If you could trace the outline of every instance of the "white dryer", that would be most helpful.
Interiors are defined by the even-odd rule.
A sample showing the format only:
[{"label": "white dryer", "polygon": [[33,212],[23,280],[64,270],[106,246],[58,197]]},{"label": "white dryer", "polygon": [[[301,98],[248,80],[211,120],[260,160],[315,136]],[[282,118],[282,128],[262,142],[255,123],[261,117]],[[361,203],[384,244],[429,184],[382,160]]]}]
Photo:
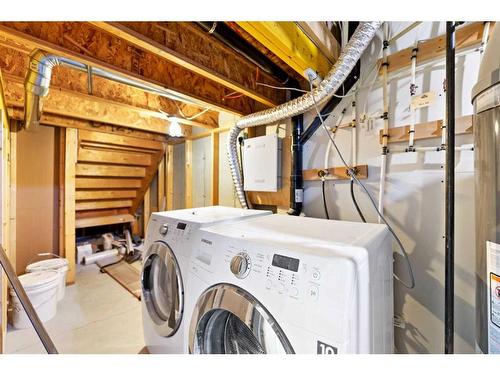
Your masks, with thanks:
[{"label": "white dryer", "polygon": [[188,337],[189,353],[298,353],[302,354],[367,353],[393,353],[393,283],[391,239],[385,225],[335,221],[283,215],[271,215],[231,224],[202,229],[193,250],[189,275],[191,290],[187,303],[192,313]]},{"label": "white dryer", "polygon": [[187,353],[187,344],[184,327],[186,320],[189,324],[188,312],[185,306],[185,298],[190,292],[187,280],[187,269],[193,241],[197,238],[198,229],[204,227],[215,224],[242,220],[254,217],[272,214],[268,211],[248,210],[227,207],[215,206],[153,213],[148,224],[145,245],[146,251],[143,256],[143,265],[141,278],[142,288],[142,305],[143,327],[145,343],[150,353]]}]

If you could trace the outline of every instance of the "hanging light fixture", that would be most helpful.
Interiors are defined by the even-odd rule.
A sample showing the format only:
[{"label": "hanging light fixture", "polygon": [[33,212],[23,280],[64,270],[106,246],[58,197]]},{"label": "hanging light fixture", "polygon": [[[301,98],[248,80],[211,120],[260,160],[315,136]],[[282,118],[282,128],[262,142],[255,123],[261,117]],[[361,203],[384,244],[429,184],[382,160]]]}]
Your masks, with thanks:
[{"label": "hanging light fixture", "polygon": [[179,123],[175,117],[171,118],[169,118],[169,122],[170,122],[169,126],[168,133],[171,137],[181,137],[183,136],[182,129]]}]

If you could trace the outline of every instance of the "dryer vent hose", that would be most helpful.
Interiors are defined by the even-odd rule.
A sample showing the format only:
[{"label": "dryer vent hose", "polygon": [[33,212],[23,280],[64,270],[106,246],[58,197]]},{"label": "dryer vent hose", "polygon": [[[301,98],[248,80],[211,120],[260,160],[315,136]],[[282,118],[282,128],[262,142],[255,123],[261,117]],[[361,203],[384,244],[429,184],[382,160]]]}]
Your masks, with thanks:
[{"label": "dryer vent hose", "polygon": [[237,145],[239,133],[246,128],[269,124],[294,116],[304,113],[314,107],[315,103],[320,104],[327,100],[338,90],[354,67],[367,47],[369,45],[382,22],[362,22],[358,27],[349,41],[342,51],[338,59],[323,81],[312,91],[293,100],[273,108],[255,113],[244,117],[239,120],[229,133],[229,137],[227,149],[230,170],[237,195],[242,207],[249,208],[246,202],[242,182],[242,174],[239,167]]}]

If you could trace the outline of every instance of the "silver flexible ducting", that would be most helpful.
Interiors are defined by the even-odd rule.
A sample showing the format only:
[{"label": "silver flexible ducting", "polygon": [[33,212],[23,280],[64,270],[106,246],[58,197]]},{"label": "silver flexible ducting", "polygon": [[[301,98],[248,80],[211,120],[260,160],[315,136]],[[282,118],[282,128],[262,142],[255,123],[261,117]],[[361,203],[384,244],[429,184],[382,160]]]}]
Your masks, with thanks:
[{"label": "silver flexible ducting", "polygon": [[245,194],[243,189],[241,172],[238,161],[237,139],[239,134],[243,129],[272,123],[294,116],[304,113],[314,107],[315,102],[319,105],[333,95],[345,80],[358,61],[365,50],[372,40],[377,30],[381,26],[382,22],[362,22],[357,28],[348,43],[342,51],[338,59],[323,81],[319,85],[316,89],[300,97],[271,109],[258,112],[244,117],[239,120],[229,133],[228,145],[227,148],[230,170],[237,195],[240,202],[243,208],[248,208],[245,198]]},{"label": "silver flexible ducting", "polygon": [[52,68],[60,64],[57,56],[52,55],[40,50],[34,50],[30,55],[29,65],[25,80],[25,96],[24,119],[24,126],[27,131],[39,125],[42,109],[42,98],[48,95],[51,78]]}]

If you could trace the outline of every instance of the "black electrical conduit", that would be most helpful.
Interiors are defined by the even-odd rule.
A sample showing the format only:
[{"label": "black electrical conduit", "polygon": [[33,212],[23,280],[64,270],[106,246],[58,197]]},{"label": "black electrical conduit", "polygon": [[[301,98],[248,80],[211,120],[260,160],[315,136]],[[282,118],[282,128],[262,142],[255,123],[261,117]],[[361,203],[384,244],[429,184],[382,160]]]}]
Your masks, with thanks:
[{"label": "black electrical conduit", "polygon": [[287,83],[288,86],[293,86],[289,75],[285,72],[267,57],[259,51],[223,22],[195,22],[206,31],[238,53],[244,56],[262,70],[275,77],[283,84]]},{"label": "black electrical conduit", "polygon": [[445,191],[445,345],[445,354],[454,354],[454,223],[455,215],[454,211],[455,187],[455,82],[455,31],[457,23],[448,21],[446,24],[446,82],[447,86],[446,99],[447,138],[446,142]]},{"label": "black electrical conduit", "polygon": [[0,245],[0,265],[4,270],[11,285],[19,299],[26,313],[48,354],[59,354],[54,344],[39,317],[16,274],[14,269],[8,258],[4,249]]},{"label": "black electrical conduit", "polygon": [[[290,208],[287,214],[299,216],[302,211],[303,201],[303,185],[302,170],[303,146],[313,135],[334,110],[343,98],[336,96],[332,96],[320,110],[321,118],[317,115],[305,131],[303,128],[303,115],[297,116],[292,118],[292,131],[291,174],[290,199]],[[342,85],[335,94],[344,95],[349,92],[358,80],[360,75],[360,63],[358,62],[355,66]],[[350,22],[349,27],[349,38],[351,37],[360,22]]]}]

